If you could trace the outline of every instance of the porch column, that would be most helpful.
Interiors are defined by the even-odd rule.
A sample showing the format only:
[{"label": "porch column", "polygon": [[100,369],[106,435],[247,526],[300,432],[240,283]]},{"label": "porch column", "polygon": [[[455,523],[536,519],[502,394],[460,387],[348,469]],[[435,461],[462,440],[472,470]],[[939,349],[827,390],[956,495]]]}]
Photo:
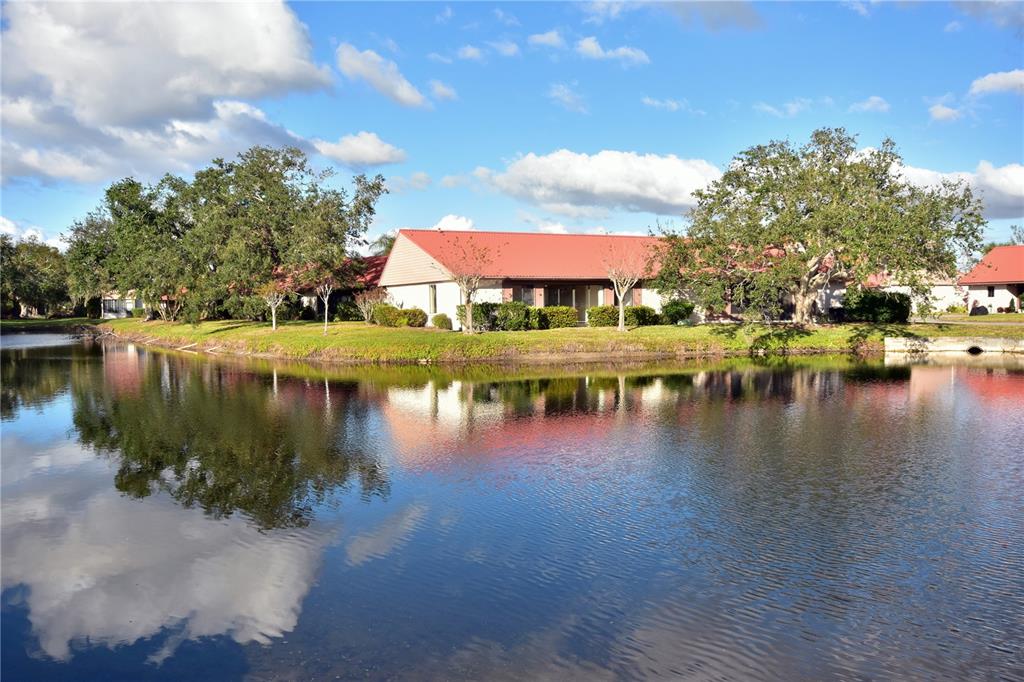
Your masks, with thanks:
[{"label": "porch column", "polygon": [[506,303],[513,301],[513,288],[507,280],[503,280],[502,285],[502,301]]},{"label": "porch column", "polygon": [[637,306],[642,305],[642,285],[643,284],[639,283],[633,287],[632,292],[632,305]]}]

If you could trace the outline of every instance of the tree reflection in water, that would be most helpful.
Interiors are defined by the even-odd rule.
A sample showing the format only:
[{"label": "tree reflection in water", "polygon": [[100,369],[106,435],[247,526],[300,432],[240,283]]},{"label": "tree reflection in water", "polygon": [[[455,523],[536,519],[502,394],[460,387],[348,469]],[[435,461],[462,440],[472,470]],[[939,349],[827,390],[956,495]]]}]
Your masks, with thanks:
[{"label": "tree reflection in water", "polygon": [[388,494],[386,470],[369,448],[366,400],[359,399],[357,383],[334,384],[256,375],[238,368],[165,355],[109,349],[103,365],[75,364],[72,370],[73,419],[80,441],[120,460],[115,482],[117,490],[139,499],[162,489],[186,507],[198,506],[216,519],[241,511],[264,529],[307,525],[315,509],[340,487],[355,483],[365,497]]}]

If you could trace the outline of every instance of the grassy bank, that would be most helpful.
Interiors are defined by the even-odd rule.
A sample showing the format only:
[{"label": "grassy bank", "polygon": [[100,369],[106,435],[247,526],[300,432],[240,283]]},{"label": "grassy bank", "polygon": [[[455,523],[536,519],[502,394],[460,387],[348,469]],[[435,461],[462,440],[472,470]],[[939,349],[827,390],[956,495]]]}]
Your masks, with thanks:
[{"label": "grassy bank", "polygon": [[758,353],[835,353],[880,351],[884,336],[934,337],[939,336],[983,336],[1024,338],[1024,327],[942,324],[880,325],[856,324],[818,327],[709,325],[690,327],[643,327],[621,333],[609,328],[577,328],[522,332],[494,332],[472,335],[426,329],[377,327],[359,323],[334,323],[324,336],[321,325],[314,322],[287,322],[274,331],[265,323],[237,321],[216,321],[194,325],[132,319],[104,321],[99,328],[138,342],[217,352],[350,362],[386,362],[535,361],[546,362],[687,357]]},{"label": "grassy bank", "polygon": [[74,318],[43,319],[8,319],[0,320],[0,330],[7,331],[64,331],[76,328],[97,325],[103,320],[81,317]]}]

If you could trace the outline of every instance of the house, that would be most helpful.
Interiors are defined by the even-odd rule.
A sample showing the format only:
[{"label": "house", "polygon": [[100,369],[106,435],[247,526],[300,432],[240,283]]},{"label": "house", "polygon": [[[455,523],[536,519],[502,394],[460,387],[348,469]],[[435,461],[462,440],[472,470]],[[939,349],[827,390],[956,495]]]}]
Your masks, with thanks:
[{"label": "house", "polygon": [[994,246],[974,268],[959,280],[960,285],[967,288],[967,303],[969,310],[976,303],[987,308],[990,314],[1013,305],[1014,310],[1020,311],[1022,295],[1024,295],[1024,245]]},{"label": "house", "polygon": [[[944,312],[952,306],[964,306],[966,289],[953,278],[943,275],[933,275],[926,278],[928,288],[926,301],[914,294],[909,286],[901,285],[887,273],[879,273],[869,276],[864,284],[865,288],[884,292],[901,293],[911,296],[911,313],[917,316],[925,302],[931,311]],[[819,294],[818,303],[819,309],[825,313],[842,305],[849,282],[840,280],[829,285]]]},{"label": "house", "polygon": [[576,308],[580,324],[586,323],[586,308],[601,305],[616,305],[615,297],[608,274],[609,264],[640,268],[646,276],[623,297],[627,305],[647,305],[660,312],[662,299],[648,282],[657,272],[657,238],[641,236],[562,234],[484,231],[454,231],[404,229],[399,231],[379,282],[399,307],[424,309],[430,319],[436,313],[446,313],[457,329],[460,323],[455,309],[462,302],[459,287],[453,278],[460,274],[480,274],[483,280],[473,302],[493,302],[520,301],[532,306],[571,306]]},{"label": "house", "polygon": [[[340,301],[351,301],[356,293],[361,290],[378,287],[381,274],[388,257],[384,255],[357,257],[350,260],[345,264],[359,269],[355,279],[354,286],[350,288],[346,287],[335,291],[332,297]],[[310,286],[298,289],[301,305],[317,310],[319,298],[315,292],[315,287]]]},{"label": "house", "polygon": [[134,291],[130,291],[123,295],[115,291],[105,292],[101,297],[101,317],[104,319],[111,319],[128,317],[139,313],[135,313],[136,310],[140,311],[145,308],[143,300],[136,297]]}]

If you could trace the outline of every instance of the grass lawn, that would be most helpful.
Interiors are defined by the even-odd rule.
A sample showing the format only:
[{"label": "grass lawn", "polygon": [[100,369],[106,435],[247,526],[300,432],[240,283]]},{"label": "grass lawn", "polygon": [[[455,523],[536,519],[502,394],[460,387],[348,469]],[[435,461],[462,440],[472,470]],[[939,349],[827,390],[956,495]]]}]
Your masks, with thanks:
[{"label": "grass lawn", "polygon": [[515,360],[566,361],[589,359],[622,360],[632,358],[731,354],[757,352],[781,353],[870,351],[880,349],[884,336],[979,336],[1024,338],[1024,326],[929,323],[902,325],[830,325],[803,329],[785,325],[773,326],[702,325],[691,327],[658,326],[637,328],[621,334],[613,328],[574,328],[521,332],[491,332],[473,335],[419,328],[385,328],[358,323],[333,323],[325,336],[317,322],[286,322],[273,332],[267,323],[239,321],[214,321],[194,325],[127,318],[104,321],[100,327],[132,340],[200,350],[354,362],[479,361],[511,361]]},{"label": "grass lawn", "polygon": [[1015,322],[1024,325],[1024,314],[1016,313],[991,313],[987,315],[970,317],[968,314],[962,314],[944,313],[939,315],[939,319],[944,322],[958,322],[965,321],[982,323],[987,322]]},{"label": "grass lawn", "polygon": [[88,325],[95,325],[101,323],[103,320],[81,317],[76,318],[42,319],[20,319],[0,320],[0,329],[13,331],[30,330],[56,330]]}]

